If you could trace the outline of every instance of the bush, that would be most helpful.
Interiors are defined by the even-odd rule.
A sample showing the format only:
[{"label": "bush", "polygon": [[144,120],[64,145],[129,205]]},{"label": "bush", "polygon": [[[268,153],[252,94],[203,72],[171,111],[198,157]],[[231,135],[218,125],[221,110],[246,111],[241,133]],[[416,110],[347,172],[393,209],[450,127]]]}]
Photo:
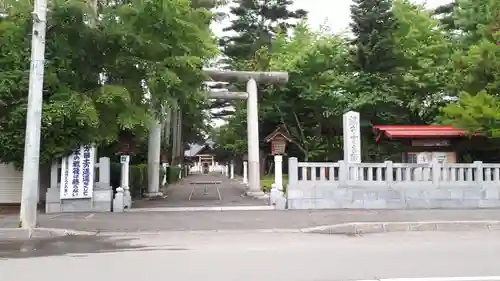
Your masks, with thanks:
[{"label": "bush", "polygon": [[[138,165],[130,165],[129,170],[129,184],[131,195],[134,198],[142,196],[142,194],[147,188],[147,164],[140,164]],[[110,180],[114,191],[115,193],[117,188],[121,185],[121,163],[111,163],[110,168]],[[160,171],[160,180],[163,175]]]},{"label": "bush", "polygon": [[[147,164],[140,164],[136,165],[130,165],[129,172],[130,177],[129,181],[131,196],[135,198],[141,196],[147,189],[148,182],[147,181],[148,177],[147,170]],[[117,188],[121,185],[121,163],[111,163],[110,172],[110,180],[115,193]],[[172,184],[178,182],[179,178],[179,173],[182,168],[176,167],[168,167],[166,172],[167,174],[167,183]],[[159,181],[161,185],[165,173],[164,169],[160,166]]]},{"label": "bush", "polygon": [[[274,175],[265,175],[265,176],[261,178],[261,189],[265,192],[267,193],[270,192],[271,188],[271,186],[274,182]],[[283,191],[286,192],[286,187],[288,183],[288,176],[287,174],[283,174]]]},{"label": "bush", "polygon": [[167,182],[170,184],[174,183],[179,181],[179,173],[181,172],[181,168],[177,167],[168,167],[167,170]]}]

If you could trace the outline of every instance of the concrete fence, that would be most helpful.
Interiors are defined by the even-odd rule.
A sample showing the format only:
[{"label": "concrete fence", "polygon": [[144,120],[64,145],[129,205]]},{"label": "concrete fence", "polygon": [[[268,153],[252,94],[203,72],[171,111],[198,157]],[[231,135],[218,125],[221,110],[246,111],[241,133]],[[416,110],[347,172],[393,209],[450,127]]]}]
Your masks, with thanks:
[{"label": "concrete fence", "polygon": [[46,213],[82,212],[110,212],[113,200],[113,191],[110,182],[110,159],[107,157],[101,157],[98,162],[94,164],[95,170],[95,179],[92,198],[72,199],[60,199],[61,177],[61,165],[60,161],[56,161],[51,165],[50,184],[50,188],[47,189],[46,198]]},{"label": "concrete fence", "polygon": [[298,162],[296,158],[289,158],[289,167],[287,193],[288,209],[419,209],[442,208],[495,208],[500,207],[500,164],[491,164],[476,162],[468,164],[462,163],[440,163],[436,161],[426,164],[395,163],[388,161],[381,163],[365,163],[353,164],[340,161],[335,163],[309,162]]}]

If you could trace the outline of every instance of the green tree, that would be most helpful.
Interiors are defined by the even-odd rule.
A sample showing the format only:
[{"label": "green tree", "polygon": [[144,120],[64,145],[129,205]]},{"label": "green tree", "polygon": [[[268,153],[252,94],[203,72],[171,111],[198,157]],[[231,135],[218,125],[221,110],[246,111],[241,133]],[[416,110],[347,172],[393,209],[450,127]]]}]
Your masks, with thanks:
[{"label": "green tree", "polygon": [[392,73],[397,64],[397,61],[394,52],[394,41],[392,37],[396,24],[392,10],[392,0],[354,0],[351,9],[351,17],[352,21],[351,26],[352,31],[355,37],[352,43],[356,46],[353,64],[355,71],[361,71],[372,74],[385,73]]},{"label": "green tree", "polygon": [[454,48],[439,20],[433,18],[431,12],[426,10],[424,6],[413,4],[406,0],[395,0],[393,6],[393,11],[397,24],[393,34],[395,50],[395,54],[398,59],[397,72],[398,70],[397,92],[394,93],[401,102],[402,106],[395,108],[395,112],[405,124],[430,124],[439,113],[439,108],[447,104],[447,89],[452,73],[449,63]]},{"label": "green tree", "polygon": [[452,64],[454,75],[449,87],[450,92],[459,97],[457,101],[443,108],[443,116],[444,122],[451,122],[455,125],[473,132],[480,132],[492,136],[498,136],[499,125],[498,120],[498,109],[500,105],[500,5],[497,1],[459,1],[459,6],[455,15],[455,19],[464,39],[460,49],[454,54]]},{"label": "green tree", "polygon": [[[208,26],[213,14],[203,8],[192,8],[189,0],[160,0],[105,3],[99,7],[97,17],[95,8],[82,1],[52,1],[48,20],[41,149],[41,164],[48,164],[51,160],[68,153],[81,144],[94,142],[99,145],[105,145],[116,141],[123,130],[133,131],[142,136],[149,119],[160,111],[160,104],[174,99],[182,104],[202,103],[201,83],[204,79],[201,67],[205,62],[215,54],[215,44]],[[31,6],[28,1],[10,1],[6,6],[6,16],[0,20],[0,102],[1,111],[0,116],[0,161],[13,164],[22,164],[28,83],[29,54],[31,21]],[[151,101],[155,110],[149,110]],[[149,92],[149,102],[144,97]]]},{"label": "green tree", "polygon": [[432,11],[433,15],[437,17],[447,30],[456,30],[457,28],[453,15],[458,4],[456,0],[455,1],[442,5],[439,6]]},{"label": "green tree", "polygon": [[[283,124],[295,140],[290,146],[289,154],[307,160],[339,159],[339,149],[341,145],[337,136],[340,132],[341,115],[344,107],[343,87],[347,74],[347,67],[346,61],[349,56],[349,45],[347,40],[339,36],[335,36],[310,31],[304,23],[299,23],[290,37],[283,33],[279,34],[273,43],[273,53],[266,59],[269,63],[269,69],[273,71],[289,71],[289,81],[285,86],[264,88],[261,94],[259,110],[260,135],[262,139],[274,130],[278,125]],[[246,140],[240,137],[246,133],[246,110],[244,104],[237,104],[236,114],[228,120],[228,124],[222,127],[218,134],[217,142],[225,144],[228,149],[241,153],[246,152]],[[262,153],[267,154],[270,149],[267,144],[261,142]]]},{"label": "green tree", "polygon": [[354,35],[351,66],[353,71],[353,76],[348,90],[351,101],[346,111],[350,109],[358,111],[365,120],[370,120],[375,123],[386,122],[394,122],[400,119],[390,113],[401,106],[400,101],[395,93],[397,89],[394,81],[398,62],[396,55],[393,35],[397,25],[392,10],[392,0],[355,0],[351,8],[351,28]]},{"label": "green tree", "polygon": [[248,67],[248,62],[253,61],[255,57],[255,53],[265,47],[270,48],[275,37],[280,31],[285,31],[294,26],[293,19],[301,19],[308,15],[306,11],[301,9],[295,10],[291,10],[292,0],[276,0],[272,1],[266,0],[232,0],[232,5],[230,8],[231,15],[235,17],[229,26],[224,29],[225,32],[233,32],[237,34],[223,37],[220,41],[224,55],[229,59],[228,63],[234,67]]}]

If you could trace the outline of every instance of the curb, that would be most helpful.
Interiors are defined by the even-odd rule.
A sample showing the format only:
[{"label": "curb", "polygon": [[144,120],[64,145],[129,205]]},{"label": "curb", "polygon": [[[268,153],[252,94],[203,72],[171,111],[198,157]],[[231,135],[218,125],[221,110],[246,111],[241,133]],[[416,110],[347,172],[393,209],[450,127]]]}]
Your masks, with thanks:
[{"label": "curb", "polygon": [[394,232],[421,231],[466,231],[477,230],[496,231],[500,230],[500,221],[424,221],[418,222],[410,221],[408,222],[355,222],[304,228],[245,229],[203,230],[181,230],[159,231],[146,231],[104,232],[97,231],[93,232],[51,228],[36,228],[32,229],[10,228],[0,228],[0,239],[8,240],[57,237],[78,235],[76,236],[116,236],[155,235],[181,233],[206,234],[212,233],[231,234],[272,233],[294,233],[317,234],[330,234],[355,235]]},{"label": "curb", "polygon": [[45,238],[67,236],[73,236],[77,235],[82,236],[92,236],[98,234],[95,232],[90,232],[70,230],[66,229],[46,228],[35,228],[31,229],[15,228],[0,228],[0,239],[9,240],[41,238]]},{"label": "curb", "polygon": [[211,211],[256,211],[271,210],[275,210],[275,206],[265,205],[261,205],[259,206],[228,206],[220,207],[222,206],[202,207],[170,207],[148,208],[138,208],[128,209],[124,212],[132,213],[149,212],[188,212]]},{"label": "curb", "polygon": [[228,234],[241,234],[264,233],[302,233],[301,229],[247,229],[245,230],[181,230],[159,231],[146,231],[124,232],[101,232],[96,235],[101,236],[123,236],[146,235],[150,235],[173,234],[181,233],[194,234],[211,234],[215,233]]},{"label": "curb", "polygon": [[493,231],[500,230],[500,221],[422,221],[420,222],[357,222],[322,226],[306,228],[301,229],[301,232],[306,233],[333,234],[344,234],[351,235],[375,233],[417,231],[458,231],[483,230]]}]

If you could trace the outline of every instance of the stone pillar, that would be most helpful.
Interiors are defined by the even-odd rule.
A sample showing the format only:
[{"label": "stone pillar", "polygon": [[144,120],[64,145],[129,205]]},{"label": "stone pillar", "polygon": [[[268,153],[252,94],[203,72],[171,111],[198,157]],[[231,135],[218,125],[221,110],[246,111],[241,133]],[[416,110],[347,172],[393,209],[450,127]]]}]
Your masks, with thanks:
[{"label": "stone pillar", "polygon": [[112,189],[110,182],[111,182],[110,175],[110,158],[106,157],[103,157],[99,158],[99,183],[98,181],[99,188],[104,189]]},{"label": "stone pillar", "polygon": [[247,91],[248,95],[247,104],[247,124],[248,144],[249,186],[248,195],[255,196],[261,196],[265,193],[261,192],[260,179],[259,147],[259,139],[258,112],[258,97],[257,84],[254,79],[250,79],[247,83]]},{"label": "stone pillar", "polygon": [[167,184],[167,176],[168,168],[169,164],[167,163],[162,163],[162,167],[164,172],[164,175],[162,181],[162,186],[166,186]]},{"label": "stone pillar", "polygon": [[298,183],[298,159],[295,157],[290,157],[288,161],[288,170],[289,168],[288,175],[288,184],[291,185],[297,185]]},{"label": "stone pillar", "polygon": [[113,200],[113,212],[122,212],[124,211],[125,203],[124,195],[122,187],[118,187],[116,190],[115,198]]},{"label": "stone pillar", "polygon": [[234,161],[231,161],[230,168],[230,179],[234,179]]},{"label": "stone pillar", "polygon": [[45,213],[61,213],[61,208],[60,189],[58,185],[59,178],[58,175],[59,161],[53,161],[51,166],[50,181],[50,186],[47,190],[46,195],[46,201],[45,206],[46,204]]},{"label": "stone pillar", "polygon": [[150,125],[149,131],[148,150],[148,184],[147,193],[143,195],[149,197],[153,197],[162,196],[162,194],[159,190],[159,173],[160,165],[161,143],[161,125],[158,120],[154,119]]},{"label": "stone pillar", "polygon": [[280,155],[275,155],[274,158],[275,169],[274,176],[275,174],[274,182],[271,187],[270,194],[270,201],[271,205],[277,206],[280,205],[278,209],[284,209],[284,205],[287,205],[281,201],[279,205],[278,203],[279,201],[284,200],[283,194],[282,189],[283,191],[282,167],[282,156]]},{"label": "stone pillar", "polygon": [[110,212],[113,204],[113,190],[111,185],[110,166],[110,158],[106,157],[100,157],[98,166],[99,172],[99,180],[96,185],[93,192],[93,211],[100,212]]},{"label": "stone pillar", "polygon": [[123,155],[120,157],[121,167],[121,186],[123,190],[124,200],[124,207],[127,208],[131,208],[132,199],[131,198],[129,182],[129,168],[130,156],[128,155]]},{"label": "stone pillar", "polygon": [[274,182],[278,190],[281,191],[283,190],[283,182],[282,169],[282,165],[283,159],[281,155],[276,155],[274,156],[275,170],[275,177]]},{"label": "stone pillar", "polygon": [[343,141],[344,159],[348,173],[348,180],[359,180],[358,170],[357,166],[353,166],[349,164],[356,164],[361,163],[361,149],[360,126],[360,116],[358,112],[350,111],[343,115]]},{"label": "stone pillar", "polygon": [[248,163],[249,162],[245,161],[243,163],[243,184],[248,184]]},{"label": "stone pillar", "polygon": [[229,177],[229,167],[230,166],[226,165],[224,167],[224,173],[226,177]]}]

